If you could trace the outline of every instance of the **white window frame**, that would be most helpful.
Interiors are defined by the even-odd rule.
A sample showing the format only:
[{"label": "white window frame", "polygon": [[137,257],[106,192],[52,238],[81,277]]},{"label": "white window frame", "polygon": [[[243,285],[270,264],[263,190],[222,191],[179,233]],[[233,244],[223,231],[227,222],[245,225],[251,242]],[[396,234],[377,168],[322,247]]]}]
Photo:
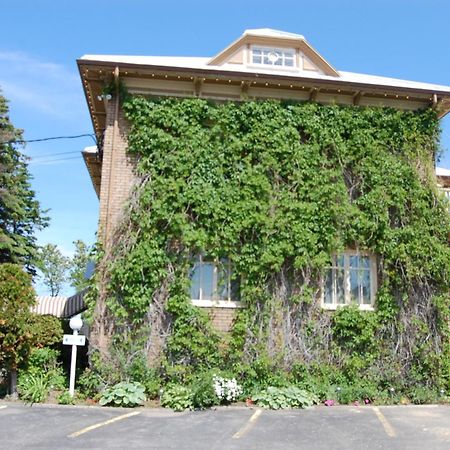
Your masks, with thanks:
[{"label": "white window frame", "polygon": [[[222,262],[215,258],[210,258],[203,255],[200,255],[195,258],[191,269],[192,273],[196,265],[200,265],[199,298],[192,298],[191,286],[189,290],[191,297],[191,301],[193,305],[201,307],[239,308],[242,307],[241,301],[232,298],[233,291],[232,290],[232,266],[231,261],[227,258],[221,258]],[[203,298],[203,282],[202,278],[203,272],[200,268],[207,264],[213,264],[213,291],[212,298]],[[219,267],[222,263],[225,265],[227,281],[226,279],[227,287],[227,299],[219,298],[218,293]]]},{"label": "white window frame", "polygon": [[[327,274],[324,274],[322,281],[321,298],[321,302],[323,309],[331,310],[335,310],[340,307],[352,304],[357,305],[360,310],[374,311],[374,307],[377,289],[377,261],[375,255],[365,252],[361,252],[353,250],[347,250],[344,252],[333,256],[332,265],[326,268],[326,272],[331,271],[332,275],[332,303],[326,303],[325,300],[326,280]],[[357,256],[369,258],[370,293],[370,304],[358,303],[351,299],[351,289],[350,276],[351,272],[350,267],[350,257]],[[337,296],[337,274],[339,270],[343,270],[344,274],[344,298],[338,299]],[[344,257],[344,266],[338,266],[337,261],[338,257]],[[361,297],[361,292],[359,294]]]},{"label": "white window frame", "polygon": [[[296,48],[271,47],[255,45],[250,46],[250,57],[249,66],[261,67],[277,69],[298,71],[298,60]],[[269,54],[272,52],[279,53],[281,54],[281,65],[276,65],[273,63],[264,63],[263,61],[266,53]],[[255,50],[261,52],[261,62],[254,62],[254,54]],[[292,66],[286,65],[285,63],[287,59],[292,60]],[[287,57],[287,52],[292,53],[292,57]]]}]

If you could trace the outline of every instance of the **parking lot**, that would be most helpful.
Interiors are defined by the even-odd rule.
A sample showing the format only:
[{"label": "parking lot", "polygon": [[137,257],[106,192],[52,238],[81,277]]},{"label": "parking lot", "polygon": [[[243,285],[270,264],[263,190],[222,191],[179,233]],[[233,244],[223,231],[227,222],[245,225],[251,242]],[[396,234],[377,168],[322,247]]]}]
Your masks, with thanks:
[{"label": "parking lot", "polygon": [[140,408],[130,409],[44,405],[29,406],[5,402],[0,404],[0,449],[40,448],[45,449],[80,448],[99,448],[132,449],[136,448],[159,449],[328,449],[450,449],[450,406],[392,406],[388,407],[360,406],[337,406],[328,408],[321,406],[305,410],[268,411],[256,408],[232,407],[213,410],[174,413],[169,410]]}]

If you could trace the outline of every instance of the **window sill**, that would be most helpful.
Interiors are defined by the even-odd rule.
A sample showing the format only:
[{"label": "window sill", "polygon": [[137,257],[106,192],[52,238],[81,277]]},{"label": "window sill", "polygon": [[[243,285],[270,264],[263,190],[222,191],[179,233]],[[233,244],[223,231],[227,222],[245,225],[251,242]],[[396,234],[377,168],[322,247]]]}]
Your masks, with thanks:
[{"label": "window sill", "polygon": [[[352,305],[354,304],[326,304],[322,303],[321,307],[325,310],[329,310],[333,311],[343,307]],[[375,309],[373,305],[369,305],[363,304],[365,305],[357,305],[359,310],[364,311],[375,311]]]},{"label": "window sill", "polygon": [[236,301],[214,300],[196,300],[192,299],[191,301],[194,306],[203,307],[227,308],[243,308],[244,306],[241,301]]}]

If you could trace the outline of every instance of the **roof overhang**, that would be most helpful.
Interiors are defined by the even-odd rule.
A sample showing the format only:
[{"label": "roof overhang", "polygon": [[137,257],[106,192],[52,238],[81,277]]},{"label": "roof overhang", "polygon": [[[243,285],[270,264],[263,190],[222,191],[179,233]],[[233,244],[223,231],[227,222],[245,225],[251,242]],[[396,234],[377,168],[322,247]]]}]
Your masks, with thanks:
[{"label": "roof overhang", "polygon": [[87,147],[82,151],[82,155],[90,176],[93,186],[98,198],[100,198],[101,176],[101,166],[102,168],[101,156],[97,147],[98,146],[90,146],[92,147]]}]

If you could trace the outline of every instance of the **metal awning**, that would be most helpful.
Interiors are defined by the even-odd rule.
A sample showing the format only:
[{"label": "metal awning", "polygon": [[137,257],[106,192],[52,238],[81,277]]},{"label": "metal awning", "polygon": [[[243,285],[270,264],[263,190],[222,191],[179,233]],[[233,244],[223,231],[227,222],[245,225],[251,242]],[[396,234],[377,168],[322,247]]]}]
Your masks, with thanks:
[{"label": "metal awning", "polygon": [[70,297],[64,296],[36,296],[36,304],[31,309],[32,312],[42,315],[52,315],[61,318],[67,318],[79,313],[87,309],[83,299],[88,289],[86,289]]}]

